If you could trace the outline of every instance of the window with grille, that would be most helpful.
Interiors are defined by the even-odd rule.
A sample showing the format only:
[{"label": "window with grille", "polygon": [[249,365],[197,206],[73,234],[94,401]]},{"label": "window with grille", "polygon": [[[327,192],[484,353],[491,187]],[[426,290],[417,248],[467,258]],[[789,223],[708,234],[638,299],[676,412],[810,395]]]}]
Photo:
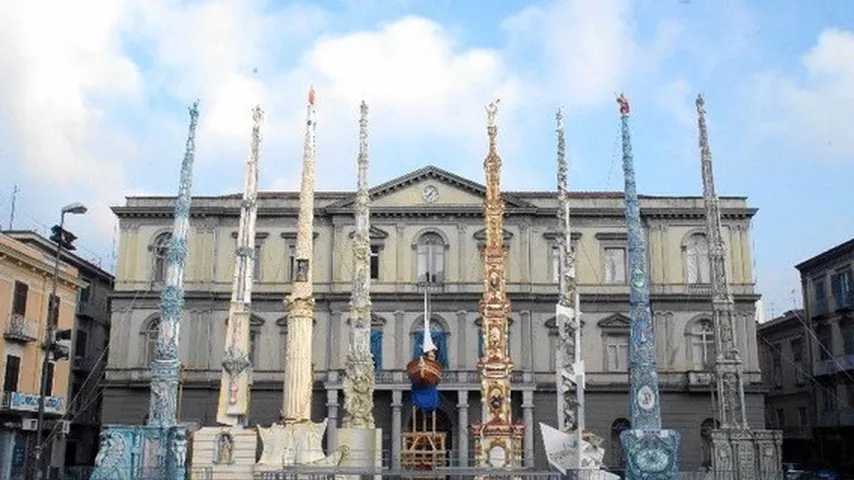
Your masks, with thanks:
[{"label": "window with grille", "polygon": [[15,281],[14,288],[13,308],[12,312],[17,315],[26,316],[26,307],[29,287],[26,283]]}]

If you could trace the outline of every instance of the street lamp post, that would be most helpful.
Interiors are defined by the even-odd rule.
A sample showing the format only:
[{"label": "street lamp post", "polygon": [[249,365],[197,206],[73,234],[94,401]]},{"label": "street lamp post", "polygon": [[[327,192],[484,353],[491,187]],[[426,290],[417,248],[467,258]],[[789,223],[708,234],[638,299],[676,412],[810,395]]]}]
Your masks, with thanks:
[{"label": "street lamp post", "polygon": [[[59,304],[56,294],[60,260],[64,241],[58,241],[54,261],[51,295],[49,301],[49,307],[45,340],[43,345],[44,353],[42,361],[37,422],[36,435],[36,441],[34,454],[35,460],[34,465],[41,473],[41,479],[47,479],[47,464],[42,461],[43,446],[42,441],[42,431],[44,419],[45,394],[47,390],[47,374],[52,347],[54,330],[58,322]],[[83,204],[76,202],[62,207],[59,227],[61,236],[64,225],[65,214],[84,214],[88,210]]]}]

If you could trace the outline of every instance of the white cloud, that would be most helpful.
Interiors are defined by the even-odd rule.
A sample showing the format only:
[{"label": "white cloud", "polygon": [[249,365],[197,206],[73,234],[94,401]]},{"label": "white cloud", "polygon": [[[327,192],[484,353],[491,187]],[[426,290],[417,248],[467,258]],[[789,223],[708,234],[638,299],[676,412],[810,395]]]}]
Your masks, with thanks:
[{"label": "white cloud", "polygon": [[[10,156],[15,159],[16,167],[10,171],[25,173],[42,187],[57,192],[79,189],[81,200],[114,198],[121,193],[125,175],[116,159],[133,151],[132,141],[111,126],[111,105],[138,98],[141,92],[141,78],[136,65],[119,48],[119,39],[122,3],[112,1],[89,2],[85,4],[32,1],[9,3],[0,10],[0,45],[0,69],[3,73],[0,98],[5,110],[0,114],[0,129],[10,143]],[[107,208],[97,208],[92,212],[104,231],[109,231],[112,221]]]},{"label": "white cloud", "polygon": [[543,68],[532,65],[532,75],[527,80],[546,96],[563,98],[569,105],[588,106],[604,101],[613,102],[613,94],[621,89],[627,73],[637,65],[638,48],[632,34],[627,17],[630,13],[628,2],[621,0],[608,0],[597,2],[578,0],[559,0],[540,6],[532,6],[507,19],[503,25],[511,37],[511,50],[521,63],[530,63],[536,58]]},{"label": "white cloud", "polygon": [[854,108],[854,32],[836,29],[827,29],[819,35],[817,44],[801,58],[805,73],[802,78],[776,73],[766,73],[758,77],[756,88],[758,92],[761,119],[766,124],[763,130],[766,134],[785,139],[804,149],[813,160],[854,161],[854,136],[850,135],[848,126],[850,114]]}]

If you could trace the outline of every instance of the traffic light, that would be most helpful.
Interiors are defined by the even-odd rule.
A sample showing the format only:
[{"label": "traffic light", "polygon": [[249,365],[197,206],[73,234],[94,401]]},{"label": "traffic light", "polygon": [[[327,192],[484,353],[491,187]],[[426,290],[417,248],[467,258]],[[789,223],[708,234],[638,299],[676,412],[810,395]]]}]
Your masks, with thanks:
[{"label": "traffic light", "polygon": [[76,250],[72,243],[78,238],[74,234],[62,228],[58,225],[54,225],[51,230],[52,234],[50,240],[57,244],[62,246],[62,248],[68,251]]},{"label": "traffic light", "polygon": [[51,344],[50,349],[53,354],[53,360],[57,360],[68,359],[70,355],[70,347],[72,336],[72,329],[61,329],[53,332],[53,338]]}]

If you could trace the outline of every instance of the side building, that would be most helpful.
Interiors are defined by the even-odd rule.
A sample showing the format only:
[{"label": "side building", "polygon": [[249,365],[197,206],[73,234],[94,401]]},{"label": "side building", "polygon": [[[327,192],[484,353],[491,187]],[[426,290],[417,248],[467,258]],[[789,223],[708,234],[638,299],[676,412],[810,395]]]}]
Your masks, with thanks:
[{"label": "side building", "polygon": [[814,435],[819,456],[833,466],[844,467],[854,473],[854,446],[850,440],[854,436],[854,239],[854,238],[817,255],[797,265],[801,280],[806,321],[811,331],[808,352],[811,371],[816,380],[813,407],[813,414],[816,419]]},{"label": "side building", "polygon": [[[110,334],[110,297],[113,291],[114,276],[99,266],[73,253],[63,250],[62,261],[76,268],[78,272],[78,278],[84,285],[79,291],[75,313],[75,319],[70,356],[71,366],[70,391],[66,415],[70,424],[66,437],[64,461],[64,466],[93,465],[100,431],[101,386],[107,361],[107,346]],[[7,235],[27,245],[37,248],[52,258],[56,252],[56,244],[32,231],[5,231]]]},{"label": "side building", "polygon": [[[400,434],[410,428],[409,385],[403,368],[418,352],[423,333],[423,294],[417,283],[432,281],[430,326],[445,371],[436,428],[448,433],[451,462],[465,464],[472,460],[467,419],[481,418],[480,380],[476,365],[482,345],[478,307],[483,288],[481,251],[485,239],[482,212],[485,186],[431,165],[371,188],[371,263],[373,318],[372,348],[376,364],[375,417],[392,465],[399,465]],[[710,274],[702,197],[641,196],[641,212],[647,239],[664,423],[683,435],[682,468],[691,469],[709,463],[708,432],[715,424],[712,397],[715,342],[711,311]],[[619,469],[623,459],[618,434],[629,426],[627,369],[629,336],[626,232],[622,192],[572,192],[571,198],[584,338],[583,354],[587,368],[587,427],[605,439],[608,465]],[[525,463],[538,468],[548,467],[537,423],[556,424],[554,369],[557,338],[554,309],[558,294],[556,192],[506,192],[507,291],[514,308],[510,323],[510,352],[513,363],[513,419],[526,423]],[[106,423],[144,423],[148,410],[148,369],[159,325],[159,296],[165,272],[165,256],[174,206],[174,197],[129,197],[123,206],[113,207],[121,225],[116,287],[113,298],[109,364],[105,381],[103,418]],[[179,420],[214,426],[241,195],[193,198],[185,283],[185,314],[181,324],[179,354],[183,365]],[[298,198],[294,192],[260,192],[259,197],[251,343],[253,386],[250,424],[269,424],[277,419],[281,402],[287,330],[283,301],[293,279]],[[313,348],[315,383],[313,419],[329,419],[329,439],[334,443],[342,414],[342,378],[349,332],[354,192],[316,192],[314,266],[316,321]],[[721,201],[729,276],[736,303],[739,348],[745,361],[747,410],[752,425],[764,424],[764,403],[756,338],[750,228],[754,212],[743,197],[722,197]]]},{"label": "side building", "polygon": [[[0,366],[4,372],[2,397],[0,397],[0,479],[23,479],[32,463],[31,459],[35,447],[37,416],[43,359],[46,351],[42,347],[46,333],[54,267],[54,256],[0,232],[0,328],[3,336],[0,340]],[[68,360],[49,362],[45,411],[44,439],[56,427],[60,433],[63,431],[62,418],[68,411],[69,388],[71,375]],[[79,291],[86,285],[79,279],[78,270],[73,266],[61,261],[56,292],[59,299],[58,329],[70,329],[74,327]],[[64,465],[65,436],[60,434],[46,442],[45,458],[54,466]]]},{"label": "side building", "polygon": [[783,430],[783,461],[804,464],[811,464],[816,458],[813,449],[813,429],[815,422],[813,377],[808,352],[810,335],[804,322],[805,315],[803,310],[787,311],[782,315],[758,326],[758,345],[760,353],[760,363],[767,392],[765,404],[766,408],[766,427]]}]

